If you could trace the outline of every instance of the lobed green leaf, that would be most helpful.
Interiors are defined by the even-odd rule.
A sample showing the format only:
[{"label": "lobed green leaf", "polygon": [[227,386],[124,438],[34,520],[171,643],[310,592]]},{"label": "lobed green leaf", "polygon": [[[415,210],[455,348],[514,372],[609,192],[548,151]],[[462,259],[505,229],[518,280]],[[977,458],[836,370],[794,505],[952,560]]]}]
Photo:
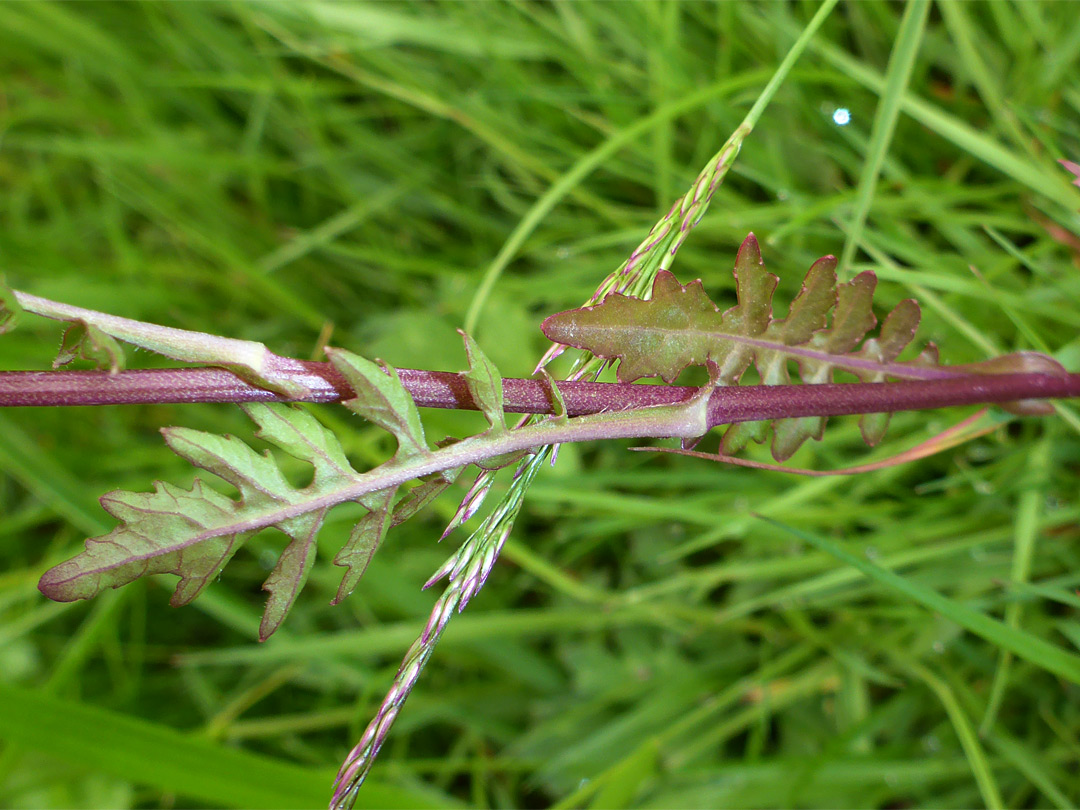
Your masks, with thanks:
[{"label": "lobed green leaf", "polygon": [[[236,488],[239,498],[230,498],[197,479],[189,490],[157,481],[152,493],[112,492],[100,499],[106,510],[121,522],[111,533],[87,540],[84,552],[44,573],[38,588],[48,597],[61,602],[90,598],[108,587],[115,588],[149,574],[169,573],[181,577],[171,602],[176,606],[190,602],[217,576],[240,547],[257,532],[272,527],[284,532],[290,540],[263,586],[268,593],[259,636],[265,639],[279,627],[308,579],[317,555],[317,536],[330,507],[352,497],[367,509],[333,560],[346,570],[333,602],[338,603],[354,589],[390,526],[403,522],[424,507],[456,479],[462,468],[449,468],[424,476],[397,505],[394,500],[398,485],[364,477],[352,468],[338,439],[307,411],[283,404],[254,404],[241,406],[258,427],[255,435],[287,454],[313,466],[312,480],[305,488],[291,485],[269,452],[259,453],[237,437],[183,428],[167,428],[162,431],[167,444],[178,456]],[[417,408],[394,369],[379,365],[342,350],[330,350],[330,357],[357,394],[345,405],[396,435],[400,450],[380,470],[400,473],[397,466],[431,459]],[[468,337],[470,390],[492,423],[491,434],[506,433],[498,371]],[[521,452],[495,457],[493,463],[505,464],[520,458]],[[79,324],[84,337],[94,334],[93,324]],[[449,439],[438,446],[444,448],[457,442]],[[349,488],[362,480],[363,488]]]},{"label": "lobed green leaf", "polygon": [[499,434],[507,430],[503,408],[503,395],[501,377],[495,366],[484,354],[473,338],[463,331],[458,330],[464,341],[469,364],[469,368],[464,375],[470,393],[491,426]]},{"label": "lobed green leaf", "polygon": [[352,411],[392,433],[398,441],[400,457],[407,457],[429,453],[419,413],[411,396],[402,384],[396,370],[384,364],[381,365],[341,349],[327,348],[326,352],[334,366],[345,378],[356,393],[355,397],[342,403]]},{"label": "lobed green leaf", "polygon": [[[243,543],[261,529],[275,526],[291,539],[263,587],[269,592],[259,636],[266,639],[281,623],[306,582],[316,556],[316,538],[330,506],[320,499],[357,477],[336,438],[306,411],[282,404],[250,404],[242,407],[259,427],[256,435],[292,456],[311,464],[315,472],[309,486],[299,489],[288,482],[269,453],[259,454],[238,438],[182,428],[163,429],[168,447],[188,461],[233,485],[240,493],[239,499],[228,498],[197,479],[190,490],[157,481],[153,493],[113,492],[100,499],[104,508],[121,522],[110,534],[87,540],[84,552],[44,573],[38,587],[47,597],[60,601],[90,598],[107,587],[118,587],[148,574],[169,573],[181,577],[171,602],[176,606],[190,602],[214,579]],[[386,527],[386,508],[393,496],[393,488],[378,499],[363,499],[376,517],[367,521],[363,542],[373,551]],[[350,541],[342,558],[350,568],[340,597],[349,591],[364,569],[355,560],[357,542]]]}]

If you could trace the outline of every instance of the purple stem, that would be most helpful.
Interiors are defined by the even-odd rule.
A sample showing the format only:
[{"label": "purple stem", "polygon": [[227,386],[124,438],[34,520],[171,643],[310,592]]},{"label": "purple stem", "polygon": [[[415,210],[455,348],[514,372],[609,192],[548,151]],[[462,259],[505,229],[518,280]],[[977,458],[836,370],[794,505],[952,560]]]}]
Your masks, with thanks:
[{"label": "purple stem", "polygon": [[[709,426],[739,422],[803,416],[823,416],[922,409],[971,404],[1080,396],[1080,374],[1056,375],[1036,373],[1012,374],[965,374],[944,379],[877,383],[720,387],[713,392],[709,406]],[[288,398],[245,382],[228,370],[213,367],[122,371],[116,374],[103,371],[0,372],[0,406],[50,406],[277,401]],[[558,383],[570,416],[677,403],[691,399],[699,390],[693,387],[563,381]],[[476,409],[463,376],[457,373],[399,369],[400,378],[419,406],[456,409]],[[348,398],[354,393],[330,363],[291,360],[287,362],[312,393],[299,401],[332,402]],[[551,398],[546,382],[528,379],[503,379],[505,411],[517,413],[552,413]]]}]

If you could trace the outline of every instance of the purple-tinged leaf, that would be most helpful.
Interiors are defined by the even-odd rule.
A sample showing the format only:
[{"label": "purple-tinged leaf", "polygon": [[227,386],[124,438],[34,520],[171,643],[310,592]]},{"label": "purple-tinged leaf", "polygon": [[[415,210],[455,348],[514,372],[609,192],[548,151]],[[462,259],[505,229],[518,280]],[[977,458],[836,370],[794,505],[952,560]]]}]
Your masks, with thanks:
[{"label": "purple-tinged leaf", "polygon": [[[809,345],[830,355],[842,355],[853,351],[878,321],[872,312],[872,300],[877,278],[872,272],[862,272],[851,281],[838,286],[836,307],[831,327],[814,334]],[[827,421],[825,417],[799,417],[801,418],[775,420],[772,453],[779,462],[791,457],[807,438],[822,439]],[[798,361],[800,379],[806,384],[822,384],[832,382],[834,366],[829,362],[801,357]]]},{"label": "purple-tinged leaf", "polygon": [[[741,245],[737,253],[734,271],[738,304],[728,310],[714,323],[704,323],[707,336],[712,327],[720,327],[720,335],[740,336],[750,340],[763,337],[772,320],[772,297],[778,284],[778,277],[766,271],[756,238],[751,232]],[[710,334],[706,356],[718,366],[717,378],[720,385],[736,384],[755,356],[757,347],[744,342],[717,343]]]},{"label": "purple-tinged leaf", "polygon": [[[913,299],[905,299],[899,303],[885,319],[880,330],[880,337],[866,340],[857,356],[882,364],[891,364],[914,338],[922,315],[919,306]],[[860,416],[859,427],[863,439],[868,446],[876,446],[884,436],[891,417],[890,413],[871,413]],[[860,370],[855,372],[862,382],[884,382],[888,376],[885,371],[871,372]]]},{"label": "purple-tinged leaf", "polygon": [[[671,384],[686,367],[714,364],[714,385],[737,385],[752,363],[764,385],[790,385],[792,364],[797,365],[803,383],[833,383],[835,370],[845,370],[868,382],[912,375],[937,361],[926,353],[911,364],[894,362],[911,341],[919,322],[919,309],[913,301],[902,301],[886,319],[878,338],[864,339],[876,322],[870,307],[876,280],[872,273],[862,273],[847,284],[836,284],[836,258],[827,255],[812,265],[785,318],[775,319],[772,300],[779,280],[765,269],[756,238],[751,233],[740,247],[735,264],[737,304],[723,313],[709,300],[699,280],[683,286],[666,270],[657,274],[650,299],[642,300],[614,293],[596,305],[553,315],[541,327],[551,340],[583,349],[601,357],[620,360],[618,379],[625,382],[656,375]],[[809,417],[768,422],[745,422],[729,427],[722,440],[722,452],[730,456],[751,441],[763,441],[770,427],[774,428],[772,453],[779,461],[789,458],[807,438],[821,438],[826,419]],[[889,417],[870,415],[861,420],[864,437],[872,443],[879,439]]]},{"label": "purple-tinged leaf", "polygon": [[[760,333],[765,340],[784,346],[804,345],[826,326],[828,313],[837,304],[836,281],[836,259],[832,255],[817,260],[809,270],[799,294],[792,304],[787,319],[770,321]],[[753,358],[763,385],[790,384],[789,357],[782,349],[761,349],[753,352]],[[755,278],[767,276],[767,288],[760,280],[757,286],[767,290],[770,298],[778,281],[772,274],[765,274],[755,239],[749,251],[745,244],[739,255],[742,265],[737,261],[736,272],[739,279],[740,302],[752,285],[743,285],[742,278],[748,274]],[[763,442],[769,427],[769,422],[746,422],[731,426],[725,433],[722,442],[723,452],[730,455],[739,451],[750,441]],[[725,313],[724,317],[730,319],[732,313],[744,306],[740,303],[739,307]],[[772,317],[771,304],[767,316]],[[725,372],[721,368],[719,377]]]},{"label": "purple-tinged leaf", "polygon": [[235,502],[196,481],[190,491],[162,482],[156,482],[153,493],[115,491],[102,496],[101,502],[106,511],[121,521],[121,525],[105,536],[87,539],[84,552],[44,573],[39,582],[39,590],[50,599],[65,602],[91,598],[106,588],[115,588],[150,574],[176,574],[181,578],[171,600],[174,607],[189,603],[215,578],[238,548],[254,531],[213,533],[198,543],[176,542],[178,535],[189,537],[230,521]]},{"label": "purple-tinged leaf", "polygon": [[652,299],[647,301],[615,293],[610,295],[599,304],[550,316],[541,324],[545,335],[553,341],[585,349],[604,359],[622,359],[617,374],[619,381],[627,383],[646,376],[659,376],[670,384],[687,365],[703,365],[708,358],[709,340],[701,325],[715,322],[718,311],[705,294],[700,281],[682,287],[671,273],[660,270],[655,279]]}]

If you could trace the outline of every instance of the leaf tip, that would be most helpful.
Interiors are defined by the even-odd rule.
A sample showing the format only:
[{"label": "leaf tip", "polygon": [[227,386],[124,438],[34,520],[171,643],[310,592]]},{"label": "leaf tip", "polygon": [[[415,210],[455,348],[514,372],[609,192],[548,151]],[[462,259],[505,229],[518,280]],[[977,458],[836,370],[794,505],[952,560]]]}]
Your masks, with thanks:
[{"label": "leaf tip", "polygon": [[556,313],[545,318],[540,325],[541,330],[545,336],[554,343],[562,345],[571,345],[572,334],[566,330],[572,327],[572,314],[590,309],[586,307]]},{"label": "leaf tip", "polygon": [[60,578],[57,572],[62,565],[51,568],[41,575],[37,584],[37,588],[41,594],[51,601],[64,602],[73,600],[66,598],[63,589],[59,586]]},{"label": "leaf tip", "polygon": [[[815,260],[811,266],[811,273],[815,270],[835,270],[838,264],[838,258],[832,254],[827,254]],[[865,271],[872,273],[872,271]]]},{"label": "leaf tip", "polygon": [[263,615],[260,621],[258,636],[258,642],[265,642],[280,626],[292,606],[292,599],[288,597],[281,599],[269,579],[263,586],[263,590],[269,593]]},{"label": "leaf tip", "polygon": [[750,231],[741,244],[737,254],[737,262],[744,257],[744,253],[748,256],[756,256],[756,260],[760,260],[760,246],[755,234]]},{"label": "leaf tip", "polygon": [[85,582],[80,582],[79,576],[82,572],[76,560],[68,560],[49,569],[41,575],[37,584],[38,591],[48,599],[55,602],[71,602],[90,598],[100,591],[92,587],[87,590]]}]

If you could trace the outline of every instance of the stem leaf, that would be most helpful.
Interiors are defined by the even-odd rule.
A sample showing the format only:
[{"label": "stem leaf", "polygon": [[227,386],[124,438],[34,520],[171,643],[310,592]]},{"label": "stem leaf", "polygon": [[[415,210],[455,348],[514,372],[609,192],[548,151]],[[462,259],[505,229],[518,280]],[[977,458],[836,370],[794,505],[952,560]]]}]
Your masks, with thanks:
[{"label": "stem leaf", "polygon": [[435,473],[422,479],[420,483],[412,488],[394,507],[391,516],[391,526],[400,525],[423,509],[456,480],[463,468],[454,468]]},{"label": "stem leaf", "polygon": [[490,361],[473,338],[464,331],[459,330],[465,344],[469,367],[464,376],[471,395],[496,434],[505,433],[507,429],[503,407],[503,394],[501,376],[494,364]]},{"label": "stem leaf", "polygon": [[[238,438],[182,428],[163,429],[168,446],[181,457],[236,487],[241,498],[232,500],[197,479],[190,490],[158,481],[152,493],[112,492],[100,499],[105,509],[122,523],[107,535],[87,540],[84,552],[44,573],[38,588],[49,598],[62,602],[90,598],[108,587],[118,587],[148,574],[169,573],[181,577],[171,602],[178,606],[192,601],[220,572],[242,544],[260,530],[274,525],[291,539],[263,587],[269,594],[259,634],[266,639],[281,623],[307,579],[316,556],[316,537],[331,504],[320,503],[319,497],[357,478],[336,438],[306,411],[280,404],[250,404],[242,407],[259,428],[256,435],[315,468],[310,485],[299,489],[288,482],[269,453],[259,454]],[[362,501],[385,522],[392,489],[377,503],[375,493]],[[281,516],[282,507],[295,507],[291,515]],[[353,585],[359,574],[351,568],[348,577]]]},{"label": "stem leaf", "polygon": [[[689,366],[711,365],[715,385],[737,385],[752,364],[764,385],[791,385],[790,365],[796,363],[803,383],[832,383],[835,370],[842,369],[869,383],[892,377],[923,377],[938,359],[932,348],[908,364],[894,361],[913,339],[921,315],[915,301],[904,300],[888,315],[877,338],[864,339],[877,323],[870,306],[877,278],[867,271],[846,284],[837,284],[835,257],[826,256],[813,263],[785,319],[774,318],[773,298],[779,279],[765,269],[756,238],[750,233],[738,251],[734,271],[738,304],[722,313],[707,296],[700,280],[682,286],[669,271],[659,271],[648,301],[616,293],[607,296],[600,304],[557,314],[544,321],[542,328],[550,340],[584,349],[600,357],[620,360],[618,379],[624,382],[657,375],[670,384]],[[807,438],[820,439],[826,421],[822,417],[776,420],[772,450],[777,461],[789,458]],[[722,453],[735,454],[750,441],[764,441],[769,422],[746,422],[729,427],[722,440]],[[864,438],[872,444],[879,440],[887,423],[887,415],[870,415],[861,422]]]},{"label": "stem leaf", "polygon": [[[93,327],[99,333],[178,361],[225,367],[247,382],[292,398],[301,398],[310,394],[310,390],[290,373],[291,362],[274,354],[260,342],[222,337],[205,333],[152,324],[53,301],[19,291],[11,291],[16,303],[25,310],[44,317]],[[5,323],[5,306],[0,296],[0,333]],[[119,352],[111,348],[108,353]]]},{"label": "stem leaf", "polygon": [[327,348],[326,351],[336,369],[344,376],[356,393],[356,397],[342,402],[349,409],[393,434],[399,443],[398,457],[405,458],[429,453],[419,413],[411,396],[401,382],[396,370],[384,364],[379,364],[341,349]]},{"label": "stem leaf", "polygon": [[279,558],[277,563],[262,587],[269,595],[267,599],[259,631],[260,640],[266,640],[281,624],[307,580],[316,557],[316,538],[328,510],[324,508],[304,514],[280,523],[278,527],[292,539]]}]

